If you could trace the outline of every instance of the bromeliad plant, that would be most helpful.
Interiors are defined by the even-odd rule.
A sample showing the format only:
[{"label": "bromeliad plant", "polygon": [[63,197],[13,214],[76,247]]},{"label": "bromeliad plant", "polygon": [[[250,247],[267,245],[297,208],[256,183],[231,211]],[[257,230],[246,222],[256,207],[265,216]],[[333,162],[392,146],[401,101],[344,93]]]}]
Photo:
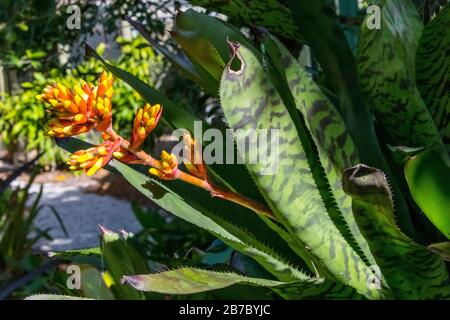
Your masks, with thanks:
[{"label": "bromeliad plant", "polygon": [[[224,273],[188,268],[182,268],[154,274],[124,275],[123,280],[138,290],[174,294],[187,294],[239,284],[267,287],[286,299],[316,298],[421,299],[450,298],[450,285],[448,271],[443,258],[447,245],[436,245],[430,250],[424,246],[448,235],[448,190],[442,177],[448,177],[448,156],[443,140],[448,139],[448,98],[440,89],[441,78],[448,82],[448,74],[429,64],[433,61],[447,61],[449,6],[444,9],[424,28],[412,4],[404,0],[377,1],[382,11],[382,29],[369,30],[363,25],[356,62],[327,0],[305,1],[291,0],[286,7],[275,1],[270,3],[277,15],[285,15],[297,28],[291,34],[308,43],[321,66],[327,83],[320,85],[310,76],[279,40],[267,32],[261,33],[259,47],[233,27],[223,21],[188,10],[177,15],[175,28],[171,33],[187,55],[181,56],[161,49],[175,65],[212,95],[219,97],[229,127],[235,129],[278,129],[280,133],[279,169],[275,175],[261,175],[261,164],[203,165],[193,168],[189,160],[186,167],[189,173],[180,170],[176,159],[167,152],[158,161],[134,145],[148,135],[148,130],[159,117],[173,128],[184,128],[193,133],[195,117],[126,71],[107,63],[87,46],[87,54],[96,56],[110,72],[130,85],[151,104],[159,103],[165,107],[147,106],[137,112],[132,138],[125,140],[104,124],[107,117],[97,115],[98,101],[106,91],[90,85],[78,88],[90,112],[81,122],[74,121],[79,108],[67,118],[54,121],[48,133],[65,137],[89,126],[103,132],[104,145],[76,152],[68,163],[76,170],[82,168],[91,174],[114,157],[120,161],[110,161],[111,169],[123,175],[130,183],[164,209],[208,231],[234,249],[250,257],[271,274],[263,279],[252,274]],[[75,151],[85,144],[73,138],[59,142],[65,149]],[[261,158],[263,150],[238,150],[244,158]],[[422,211],[433,223],[422,221],[417,229],[417,217]],[[229,201],[223,201],[206,196],[202,188]],[[65,100],[57,100],[52,110],[64,108]],[[195,138],[187,133],[187,145],[196,145]],[[130,21],[146,38],[144,26]],[[425,52],[432,52],[437,59],[424,59]],[[150,177],[142,168],[139,164],[150,165]],[[244,1],[244,9],[254,7],[253,1]],[[399,163],[396,156],[400,151],[407,154]],[[430,199],[423,196],[424,190],[433,190]],[[66,111],[55,111],[53,115],[65,117]],[[425,154],[408,152],[426,149]],[[202,187],[194,188],[177,180]],[[388,153],[387,143],[396,153]],[[426,170],[431,162],[435,169]],[[374,118],[379,129],[375,131]]]}]

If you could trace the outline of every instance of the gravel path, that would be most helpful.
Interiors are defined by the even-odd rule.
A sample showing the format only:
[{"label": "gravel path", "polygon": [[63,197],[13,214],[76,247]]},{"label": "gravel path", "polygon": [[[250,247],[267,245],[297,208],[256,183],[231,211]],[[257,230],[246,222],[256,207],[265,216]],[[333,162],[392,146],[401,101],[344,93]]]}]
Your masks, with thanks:
[{"label": "gravel path", "polygon": [[[35,221],[35,225],[41,229],[50,229],[49,233],[53,240],[41,239],[35,247],[40,250],[47,251],[51,251],[73,249],[90,247],[99,245],[99,234],[98,225],[100,224],[112,230],[116,231],[122,228],[127,231],[135,233],[141,229],[140,225],[134,216],[129,202],[106,195],[101,195],[94,193],[88,193],[84,192],[91,187],[93,182],[80,179],[71,179],[67,181],[43,183],[43,192],[40,204],[45,206],[39,213]],[[49,205],[55,208],[62,220],[69,235],[65,235],[56,218],[49,207]],[[31,202],[39,190],[41,184],[34,184],[30,190],[34,195],[30,200]],[[16,186],[20,185],[23,186],[23,182],[15,182]]]}]

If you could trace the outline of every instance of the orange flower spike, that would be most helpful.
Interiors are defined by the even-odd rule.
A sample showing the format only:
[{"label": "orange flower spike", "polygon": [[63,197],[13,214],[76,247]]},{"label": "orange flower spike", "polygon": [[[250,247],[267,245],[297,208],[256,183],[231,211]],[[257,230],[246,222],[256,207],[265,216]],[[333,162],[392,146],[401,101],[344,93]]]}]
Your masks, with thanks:
[{"label": "orange flower spike", "polygon": [[201,147],[196,140],[192,138],[191,134],[188,131],[183,134],[184,147],[183,154],[183,162],[188,171],[193,175],[203,180],[207,180],[207,170],[202,158],[202,152]]},{"label": "orange flower spike", "polygon": [[98,121],[97,128],[99,131],[103,131],[107,129],[111,124],[112,118],[112,106],[113,84],[113,79],[112,74],[108,73],[104,71],[98,80],[98,86],[93,88],[93,109],[96,120]]},{"label": "orange flower spike", "polygon": [[132,149],[136,149],[140,147],[146,138],[153,130],[156,126],[162,113],[162,107],[158,104],[151,106],[150,104],[146,104],[143,108],[138,108],[135,116],[132,134],[130,141],[130,145]]},{"label": "orange flower spike", "polygon": [[174,154],[170,154],[167,152],[163,150],[161,155],[161,159],[159,162],[159,168],[153,168],[153,167],[149,169],[149,173],[156,176],[161,179],[166,180],[170,180],[177,179],[178,172],[178,161],[175,155]]},{"label": "orange flower spike", "polygon": [[75,86],[75,92],[72,92],[61,84],[54,84],[45,88],[42,94],[37,96],[37,99],[47,103],[46,110],[50,114],[50,119],[45,127],[47,135],[57,137],[66,137],[76,135],[90,130],[93,126],[93,122],[89,115],[91,96],[90,88],[83,81],[80,86]]}]

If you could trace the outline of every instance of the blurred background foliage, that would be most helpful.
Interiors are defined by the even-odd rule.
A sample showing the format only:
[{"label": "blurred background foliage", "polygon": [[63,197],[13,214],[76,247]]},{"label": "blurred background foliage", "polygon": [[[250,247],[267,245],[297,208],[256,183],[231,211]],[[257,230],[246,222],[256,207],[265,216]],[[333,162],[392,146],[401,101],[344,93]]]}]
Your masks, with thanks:
[{"label": "blurred background foliage", "polygon": [[[146,24],[152,32],[152,37],[159,38],[164,37],[164,26],[168,19],[172,19],[173,10],[176,10],[178,1],[120,0],[110,1],[100,0],[96,1],[84,0],[2,0],[0,4],[0,41],[3,45],[0,49],[0,59],[3,64],[9,64],[23,68],[29,65],[35,69],[39,67],[59,67],[58,55],[62,54],[61,50],[74,53],[72,47],[93,36],[105,37],[109,34],[113,37],[118,34],[121,18],[125,15],[131,16],[139,21]],[[70,30],[66,25],[66,21],[72,11],[66,11],[70,5],[77,5],[81,11],[80,29]],[[32,63],[29,54],[30,50],[41,58],[46,58],[38,62]],[[70,64],[83,58],[79,55],[72,55]]]}]

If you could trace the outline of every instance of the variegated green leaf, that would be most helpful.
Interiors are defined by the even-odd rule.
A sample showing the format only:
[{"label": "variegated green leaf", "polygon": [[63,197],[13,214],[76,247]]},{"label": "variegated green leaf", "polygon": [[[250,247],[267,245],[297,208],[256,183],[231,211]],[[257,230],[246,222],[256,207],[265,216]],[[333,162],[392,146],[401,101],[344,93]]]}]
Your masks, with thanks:
[{"label": "variegated green leaf", "polygon": [[450,54],[449,50],[450,46],[450,5],[447,5],[423,30],[417,51],[416,58],[416,70],[417,84],[421,94],[440,132],[441,136],[446,144],[450,144]]},{"label": "variegated green leaf", "polygon": [[336,109],[306,71],[300,65],[284,46],[274,36],[266,40],[268,53],[272,60],[278,59],[279,63],[273,63],[279,67],[279,71],[285,78],[287,84],[292,93],[296,106],[303,116],[306,125],[316,145],[321,163],[326,173],[333,196],[339,208],[336,212],[340,219],[335,220],[336,224],[342,224],[342,232],[358,253],[361,252],[363,257],[371,264],[375,263],[366,242],[359,232],[351,210],[351,198],[342,191],[342,176],[343,170],[360,162],[358,153],[351,137],[348,132],[344,121]]},{"label": "variegated green leaf", "polygon": [[441,146],[442,142],[438,131],[416,85],[415,78],[415,53],[423,26],[414,7],[410,1],[400,0],[381,0],[376,2],[381,5],[381,29],[368,29],[366,22],[363,23],[358,52],[358,70],[361,87],[376,117],[390,135],[396,144],[414,147]]},{"label": "variegated green leaf", "polygon": [[[359,227],[366,239],[379,267],[384,278],[379,278],[381,286],[386,286],[390,288],[396,298],[405,299],[450,299],[450,285],[448,273],[443,261],[438,255],[415,243],[402,233],[396,224],[393,210],[392,195],[387,181],[384,175],[380,170],[362,165],[345,170],[343,183],[345,191],[353,198],[353,212]],[[375,275],[378,270],[374,270]]]},{"label": "variegated green leaf", "polygon": [[288,285],[288,284],[272,289],[285,299],[337,299],[360,300],[367,298],[357,292],[354,288],[332,280],[326,279],[316,279],[309,281],[297,281]]},{"label": "variegated green leaf", "polygon": [[238,139],[249,138],[251,134],[257,134],[258,130],[271,129],[279,130],[279,149],[275,156],[277,160],[277,170],[271,174],[265,174],[267,167],[267,151],[265,147],[246,148],[239,150],[244,157],[257,159],[256,164],[246,163],[249,171],[277,217],[307,250],[316,266],[327,271],[329,276],[354,287],[361,293],[369,297],[379,297],[380,292],[367,287],[366,280],[369,274],[367,266],[345,239],[330,217],[324,202],[322,188],[313,177],[312,167],[320,167],[320,163],[309,163],[302,144],[290,115],[277,92],[255,56],[246,47],[238,47],[235,52],[241,63],[241,69],[234,71],[227,66],[222,77],[220,93],[221,101],[228,123],[236,132]]},{"label": "variegated green leaf", "polygon": [[302,281],[294,281],[289,283],[258,278],[252,278],[232,272],[221,272],[184,267],[159,273],[151,274],[128,276],[123,278],[124,282],[129,284],[136,289],[142,291],[149,291],[167,294],[192,294],[207,291],[220,289],[237,284],[270,288],[285,298],[290,299],[315,298],[361,299],[363,297],[355,292],[353,288],[327,280],[321,279],[314,279]]}]

